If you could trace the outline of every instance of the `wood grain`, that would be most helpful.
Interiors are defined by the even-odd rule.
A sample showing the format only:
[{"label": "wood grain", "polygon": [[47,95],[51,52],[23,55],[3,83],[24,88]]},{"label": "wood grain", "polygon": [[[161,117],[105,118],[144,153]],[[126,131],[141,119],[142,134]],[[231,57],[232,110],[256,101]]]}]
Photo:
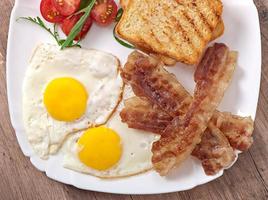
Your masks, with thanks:
[{"label": "wood grain", "polygon": [[250,151],[242,154],[236,164],[230,169],[226,171],[222,177],[212,182],[202,186],[197,187],[189,191],[183,192],[159,195],[142,195],[136,196],[132,195],[117,195],[100,193],[80,190],[73,187],[62,184],[47,178],[45,174],[40,172],[33,167],[28,158],[23,155],[17,143],[14,131],[10,123],[8,109],[6,90],[5,62],[9,20],[10,13],[15,0],[0,0],[0,6],[1,10],[0,15],[0,51],[3,62],[0,62],[0,200],[4,200],[23,199],[27,200],[34,199],[34,200],[41,199],[48,200],[53,199],[57,200],[61,199],[72,200],[78,199],[111,200],[119,199],[126,200],[142,200],[146,199],[153,200],[159,200],[163,199],[170,200],[178,200],[199,199],[210,200],[221,199],[236,200],[255,199],[260,200],[268,199],[268,0],[255,0],[259,13],[261,23],[263,64],[262,62],[262,77],[259,102],[255,126],[254,137],[255,141]]}]

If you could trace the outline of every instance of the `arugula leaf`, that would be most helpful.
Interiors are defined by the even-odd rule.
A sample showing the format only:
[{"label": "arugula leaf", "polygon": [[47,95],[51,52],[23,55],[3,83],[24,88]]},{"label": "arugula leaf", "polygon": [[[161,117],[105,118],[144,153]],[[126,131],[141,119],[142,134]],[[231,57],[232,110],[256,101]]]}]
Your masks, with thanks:
[{"label": "arugula leaf", "polygon": [[63,49],[71,45],[73,41],[77,35],[82,29],[82,28],[90,14],[91,11],[96,1],[97,0],[91,0],[90,4],[85,8],[85,10],[84,14],[75,25],[72,29],[67,38],[66,37],[66,41],[62,44],[61,49]]},{"label": "arugula leaf", "polygon": [[124,9],[120,8],[117,13],[116,16],[115,21],[118,22],[119,22],[123,14],[123,10]]},{"label": "arugula leaf", "polygon": [[124,41],[117,36],[115,31],[116,27],[116,26],[120,20],[123,14],[123,10],[124,9],[120,8],[117,13],[115,20],[117,23],[114,28],[113,31],[113,35],[116,41],[123,46],[124,46],[131,49],[135,49],[135,46],[132,45]]}]

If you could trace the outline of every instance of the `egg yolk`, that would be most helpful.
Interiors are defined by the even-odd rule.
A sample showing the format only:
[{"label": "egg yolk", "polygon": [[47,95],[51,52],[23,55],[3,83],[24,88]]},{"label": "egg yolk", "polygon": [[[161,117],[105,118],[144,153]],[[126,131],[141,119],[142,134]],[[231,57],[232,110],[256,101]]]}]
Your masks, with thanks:
[{"label": "egg yolk", "polygon": [[87,104],[88,95],[86,90],[84,86],[80,82],[75,79],[71,78],[64,77],[62,78],[57,78],[51,81],[47,86],[44,93],[44,104],[49,114],[56,120],[70,122],[80,118],[85,113]]},{"label": "egg yolk", "polygon": [[116,164],[120,160],[122,151],[121,147],[121,143],[119,135],[112,129],[101,126],[102,127],[92,128],[87,130],[80,138],[77,143],[78,143],[79,149],[78,156],[81,162],[87,166],[97,170],[106,170],[110,168]]}]

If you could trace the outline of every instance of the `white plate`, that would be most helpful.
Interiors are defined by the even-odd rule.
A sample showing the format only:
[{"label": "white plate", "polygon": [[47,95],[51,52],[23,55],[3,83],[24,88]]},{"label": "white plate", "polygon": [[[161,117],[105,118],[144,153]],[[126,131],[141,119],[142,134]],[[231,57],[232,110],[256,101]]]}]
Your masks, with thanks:
[{"label": "white plate", "polygon": [[[206,176],[199,162],[195,158],[190,158],[179,168],[168,177],[164,178],[152,171],[141,175],[127,178],[112,180],[104,180],[87,175],[71,171],[62,167],[59,161],[63,157],[60,155],[52,156],[48,161],[41,160],[34,155],[27,141],[24,131],[22,120],[22,84],[28,60],[34,47],[39,43],[44,42],[54,43],[53,39],[47,33],[37,26],[30,23],[21,21],[16,22],[17,18],[23,16],[39,16],[39,1],[33,0],[17,0],[13,9],[10,22],[7,56],[7,83],[9,106],[11,121],[16,133],[19,144],[24,154],[29,157],[34,166],[38,169],[45,172],[47,176],[58,181],[83,189],[114,193],[133,194],[149,194],[179,191],[190,189],[198,185],[206,183],[222,175],[223,171],[214,176]],[[259,22],[257,11],[255,6],[252,0],[224,0],[224,19],[226,27],[225,35],[217,40],[226,43],[231,49],[239,51],[239,56],[238,67],[235,72],[233,81],[222,102],[220,110],[246,116],[250,115],[255,118],[257,104],[259,91],[261,68],[261,46]],[[83,43],[83,47],[94,48],[110,52],[119,57],[123,64],[126,60],[127,56],[131,51],[121,46],[114,40],[112,32],[112,26],[108,28],[100,28],[94,25]],[[191,92],[194,86],[193,79],[193,68],[182,66],[171,69],[186,88]]]}]

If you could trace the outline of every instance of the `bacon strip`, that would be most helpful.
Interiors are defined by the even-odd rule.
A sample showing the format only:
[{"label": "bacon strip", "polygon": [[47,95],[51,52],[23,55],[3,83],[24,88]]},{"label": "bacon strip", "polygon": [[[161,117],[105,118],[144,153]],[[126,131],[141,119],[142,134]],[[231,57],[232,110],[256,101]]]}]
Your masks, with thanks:
[{"label": "bacon strip", "polygon": [[127,62],[121,73],[121,77],[122,77],[125,83],[131,85],[132,88],[136,96],[140,97],[144,97],[154,104],[159,106],[163,110],[173,117],[180,115],[185,114],[188,108],[192,101],[192,98],[189,94],[184,88],[178,81],[174,75],[167,72],[163,67],[163,63],[155,59],[156,58],[146,56],[136,51],[134,51],[129,57]]},{"label": "bacon strip", "polygon": [[[163,68],[163,64],[154,58],[146,56],[136,51],[134,51],[129,57],[127,62],[121,74],[124,82],[131,85],[133,90],[136,95],[145,99],[155,105],[159,106],[159,108],[169,114],[173,118],[177,116],[182,117],[187,111],[192,101],[192,97],[191,96],[178,81],[174,75],[169,73]],[[252,136],[253,130],[253,120],[249,117],[243,118],[227,113],[221,113],[217,110],[212,117],[213,124],[221,130],[227,137],[233,147],[242,151],[247,150],[252,144],[253,140]],[[136,124],[143,119],[138,117],[130,122],[125,121],[134,128],[138,128]],[[142,128],[144,125],[140,122],[140,129],[148,130],[151,127],[157,127],[157,124],[153,124],[147,119],[147,129]],[[128,117],[128,121],[134,116],[129,112],[124,114]],[[161,129],[156,132],[161,132]]]},{"label": "bacon strip", "polygon": [[198,158],[201,162],[204,170],[207,175],[213,175],[217,173],[222,169],[227,167],[231,165],[235,158],[235,154],[233,148],[231,147],[229,142],[225,136],[218,128],[213,125],[211,126],[213,130],[207,128],[203,135],[201,141],[195,148],[192,153],[192,155]]},{"label": "bacon strip", "polygon": [[253,139],[252,135],[254,128],[254,123],[251,117],[242,117],[234,115],[230,113],[221,113],[217,111],[214,114],[211,121],[214,125],[220,129],[228,139],[232,147],[241,151],[245,151],[249,149],[253,143]]},{"label": "bacon strip", "polygon": [[[168,110],[170,115],[170,113],[176,116],[178,114],[183,114],[183,112],[176,112],[179,111],[186,109],[184,108],[188,106],[182,106],[181,105],[185,105],[183,104],[176,104],[176,102],[174,102],[174,99],[175,98],[169,98],[171,99],[169,100],[173,100],[173,102],[171,101],[171,103],[164,100],[167,100],[167,97],[171,97],[169,96],[171,93],[170,94],[170,88],[172,92],[172,90],[172,87],[168,87],[169,90],[165,90],[168,91],[169,91],[166,96],[165,92],[164,95],[161,96],[161,92],[159,92],[159,89],[161,89],[160,87],[158,90],[151,90],[155,88],[152,88],[156,86],[157,86],[161,85],[160,86],[164,84],[168,85],[169,81],[165,81],[159,84],[159,83],[154,85],[150,84],[145,84],[144,85],[144,80],[146,81],[146,79],[140,79],[139,81],[143,83],[142,87],[143,89],[139,90],[139,85],[141,84],[135,84],[135,82],[138,82],[136,81],[132,82],[133,83],[132,86],[134,90],[135,93],[139,95],[144,94],[143,91],[144,90],[145,92],[145,96],[147,96],[148,97],[148,93],[151,94],[149,93],[151,92],[152,95],[149,95],[149,98],[150,100],[154,100],[156,99],[153,97],[157,97],[156,100],[160,100],[160,106],[164,107],[164,110]],[[202,95],[204,96],[203,90],[200,90],[200,89],[208,87],[209,89],[208,85],[210,84],[210,81],[206,81],[210,79],[207,79],[207,74],[208,75],[218,74],[217,73],[217,69],[215,72],[214,68],[209,69],[209,68],[207,69],[203,68],[206,71],[210,73],[202,73],[205,71],[200,70],[201,69],[200,67],[197,71],[196,76],[197,83],[199,81],[200,84],[200,80],[201,80],[201,84],[198,85],[199,84],[197,84],[200,88],[199,89],[201,92],[197,93],[199,96],[199,98],[203,99]],[[172,81],[176,87],[175,87],[173,87],[173,89],[175,88],[175,90],[173,90],[174,91],[173,94],[175,93],[175,95],[173,95],[173,97],[177,97],[178,100],[178,96],[176,94],[178,94],[176,91],[176,89],[177,87],[177,91],[185,91],[185,92],[180,93],[186,98],[183,99],[190,99],[186,97],[188,96],[189,98],[189,96],[185,90],[184,89],[183,87],[182,87],[178,89],[178,84],[176,85],[177,80],[173,77]],[[147,71],[143,70],[145,71],[140,70],[138,70],[143,68],[139,68],[137,71],[136,69],[136,71],[140,72],[135,74],[137,75],[136,78],[142,77],[140,76],[145,74],[147,73],[143,73]],[[131,80],[133,76],[131,78],[131,74],[129,77],[128,75],[130,74],[124,73],[126,74],[122,74],[123,78],[128,79],[126,80]],[[203,60],[203,66],[208,66],[210,59],[204,59]],[[144,67],[145,65],[148,69],[148,67],[152,66],[151,63],[152,62],[147,63],[143,61],[141,61],[141,65],[145,63]],[[220,60],[216,57],[220,54],[217,55],[217,53],[215,57],[214,55],[215,60],[214,58],[214,63],[216,66],[219,64],[216,62]],[[190,113],[190,117],[187,118],[187,115],[186,116],[184,119],[188,119],[186,120],[184,120],[186,124],[190,122],[189,120],[190,118],[191,120],[191,115]],[[205,58],[206,58],[210,56],[210,53],[214,51],[212,48],[212,51],[207,51],[206,55],[208,56],[206,57],[205,55]],[[154,82],[154,81],[157,82],[157,77],[152,77],[154,78],[151,77],[153,76],[149,77],[152,78],[151,81]],[[179,121],[178,120],[177,118],[175,119],[174,120],[173,124],[180,124],[178,123],[174,123]],[[227,58],[228,51],[226,49],[225,57]],[[131,69],[131,65],[129,65],[128,69]],[[185,104],[188,105],[187,104],[187,102],[188,101],[182,101],[183,102],[186,102]],[[193,108],[198,108],[197,106],[193,106]],[[137,63],[134,64],[137,64],[139,67],[138,63],[139,65],[138,61]],[[223,85],[223,89],[225,87],[227,87]],[[224,51],[222,51],[223,53],[224,56]],[[131,71],[133,72],[134,71],[135,73],[135,70]],[[149,87],[144,87],[144,86],[148,86]],[[127,66],[126,64],[126,68],[127,70]],[[203,103],[199,104],[199,105],[203,105],[201,104]],[[136,59],[135,57],[134,61]],[[181,102],[181,101],[180,101],[179,99],[179,102]],[[201,100],[201,101],[199,103],[203,101]],[[195,103],[191,104],[194,105],[194,104]],[[168,129],[169,128],[165,129],[168,130]],[[152,92],[150,91],[153,91],[154,92]],[[180,105],[179,106],[178,106],[176,105]],[[219,50],[218,52],[220,52]],[[143,76],[142,78],[144,78]],[[154,86],[152,87],[150,86]],[[198,91],[198,89],[196,90]],[[150,98],[151,97],[152,97],[151,99]],[[156,103],[158,103],[157,101]],[[189,122],[187,122],[188,120]],[[199,127],[201,127],[200,125]],[[170,163],[172,163],[171,161]],[[136,55],[137,57],[137,54]],[[210,64],[211,66],[211,63]],[[211,76],[208,76],[209,77]],[[205,86],[206,85],[208,86]],[[191,99],[190,100],[191,102]],[[175,108],[177,109],[174,109]]]},{"label": "bacon strip", "polygon": [[222,44],[216,44],[207,50],[204,57],[198,66],[195,75],[196,86],[193,99],[189,109],[181,121],[178,117],[175,117],[172,122],[164,131],[159,141],[154,143],[152,149],[153,154],[152,161],[155,170],[162,176],[166,175],[171,169],[180,164],[191,154],[194,149],[201,141],[202,134],[205,131],[212,116],[220,102],[230,82],[236,63],[236,57],[231,54],[226,46]]},{"label": "bacon strip", "polygon": [[[125,105],[120,114],[123,123],[127,123],[129,128],[138,129],[151,132],[158,134],[162,134],[165,129],[171,122],[173,118],[157,106],[150,103],[147,99],[143,98],[135,97],[126,100]],[[245,151],[251,147],[253,141],[252,137],[253,127],[253,120],[249,117],[242,117],[234,115],[230,113],[225,112],[221,113],[216,111],[213,116],[211,121],[213,126],[209,126],[205,132],[213,132],[213,128],[214,126],[222,132],[227,138],[229,142],[233,148],[238,150]]]},{"label": "bacon strip", "polygon": [[[207,128],[201,140],[201,143],[196,146],[192,154],[194,156],[198,158],[201,162],[205,172],[208,175],[214,175],[222,169],[226,167],[231,165],[235,157],[234,151],[229,142],[225,136],[218,128],[213,125],[213,130]],[[149,103],[146,99],[142,99],[138,97],[133,97],[126,100],[125,103],[125,107],[120,114],[123,122],[127,123],[130,128],[141,129],[139,130],[149,131],[154,133],[161,134],[170,123],[173,118],[163,111],[156,106]]]},{"label": "bacon strip", "polygon": [[155,105],[153,105],[145,99],[142,99],[138,97],[132,97],[132,98],[125,100],[124,104],[125,106],[120,113],[121,118],[123,123],[127,123],[129,128],[139,129],[142,130],[152,132],[157,134],[161,134],[165,128],[169,125],[173,118],[165,112],[164,112]]}]

